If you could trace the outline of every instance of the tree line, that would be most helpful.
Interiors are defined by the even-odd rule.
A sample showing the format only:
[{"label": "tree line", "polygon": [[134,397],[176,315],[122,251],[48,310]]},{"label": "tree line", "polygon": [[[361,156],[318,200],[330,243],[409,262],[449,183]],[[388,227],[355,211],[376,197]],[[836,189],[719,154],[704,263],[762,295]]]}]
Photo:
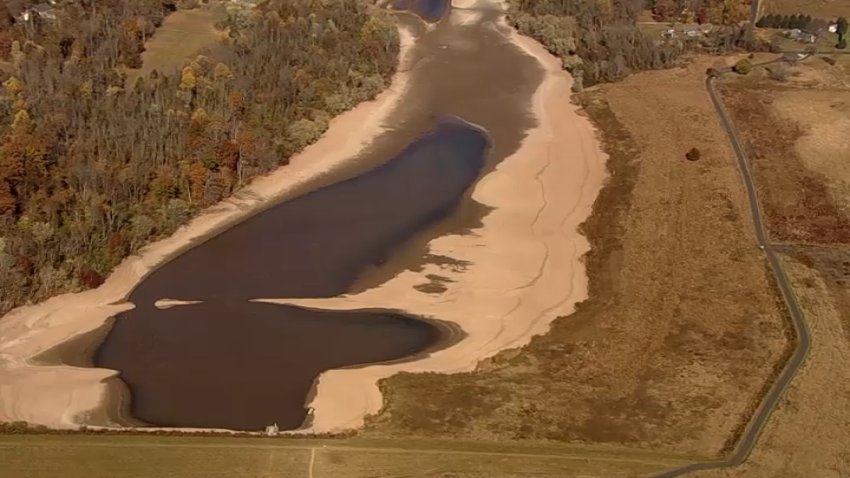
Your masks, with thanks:
[{"label": "tree line", "polygon": [[812,17],[807,15],[803,16],[802,14],[792,15],[769,14],[761,18],[756,22],[756,26],[760,28],[773,28],[794,29],[794,28],[803,30],[807,28],[812,21]]},{"label": "tree line", "polygon": [[269,0],[249,15],[224,21],[229,37],[207,54],[191,59],[178,74],[153,73],[126,85],[126,68],[139,67],[145,42],[174,7],[160,0],[80,0],[62,5],[53,21],[8,22],[0,33],[0,55],[10,66],[2,70],[0,97],[0,313],[28,301],[99,285],[106,274],[123,258],[153,240],[168,235],[202,208],[226,197],[254,177],[288,163],[289,157],[316,139],[327,128],[330,118],[379,93],[397,67],[398,39],[394,23],[371,9],[365,0]]},{"label": "tree line", "polygon": [[676,46],[660,45],[639,30],[636,20],[643,7],[643,0],[621,0],[613,2],[599,2],[591,0],[513,0],[508,17],[509,21],[521,32],[535,38],[564,60],[564,65],[578,81],[583,80],[585,85],[620,79],[634,70],[661,68],[671,65],[680,52]]},{"label": "tree line", "polygon": [[[561,58],[565,68],[571,72],[576,81],[577,88],[602,82],[616,81],[635,71],[672,67],[683,52],[697,48],[720,52],[736,48],[753,48],[757,46],[746,26],[738,22],[748,3],[738,0],[697,0],[676,2],[674,7],[680,11],[687,8],[694,12],[707,11],[710,17],[724,23],[713,24],[709,34],[704,37],[665,41],[647,35],[639,28],[638,18],[644,7],[658,5],[661,0],[648,5],[642,0],[616,0],[604,2],[593,0],[511,0],[508,19],[519,31],[536,39]],[[665,0],[665,6],[674,4]]]},{"label": "tree line", "polygon": [[654,19],[658,21],[667,21],[674,20],[687,23],[694,22],[701,24],[708,23],[722,25],[731,25],[745,21],[750,17],[751,0],[649,0],[647,6],[651,9]]}]

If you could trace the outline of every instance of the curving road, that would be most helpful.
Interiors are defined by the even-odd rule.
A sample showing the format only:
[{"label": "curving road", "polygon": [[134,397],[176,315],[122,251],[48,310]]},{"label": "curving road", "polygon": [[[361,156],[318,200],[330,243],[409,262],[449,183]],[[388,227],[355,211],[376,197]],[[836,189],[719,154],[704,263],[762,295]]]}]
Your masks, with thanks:
[{"label": "curving road", "polygon": [[[709,74],[705,82],[706,88],[732,144],[745,185],[758,245],[764,252],[787,307],[798,339],[793,353],[752,417],[731,454],[722,460],[695,463],[659,474],[655,478],[667,478],[681,476],[691,472],[734,467],[742,464],[748,457],[754,448],[764,426],[808,354],[811,347],[810,331],[797,299],[766,232],[755,186],[748,159],[739,139],[737,132],[715,88],[714,80],[731,70],[725,69],[715,75]],[[767,63],[773,63],[781,60],[775,60]]]}]

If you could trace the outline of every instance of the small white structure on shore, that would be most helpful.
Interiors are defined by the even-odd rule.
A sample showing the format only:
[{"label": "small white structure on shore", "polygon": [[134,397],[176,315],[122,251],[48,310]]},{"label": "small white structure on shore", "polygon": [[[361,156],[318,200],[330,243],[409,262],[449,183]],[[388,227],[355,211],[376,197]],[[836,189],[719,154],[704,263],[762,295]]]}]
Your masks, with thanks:
[{"label": "small white structure on shore", "polygon": [[270,437],[279,435],[279,429],[278,425],[275,423],[272,425],[266,426],[265,431],[266,436],[270,436]]}]

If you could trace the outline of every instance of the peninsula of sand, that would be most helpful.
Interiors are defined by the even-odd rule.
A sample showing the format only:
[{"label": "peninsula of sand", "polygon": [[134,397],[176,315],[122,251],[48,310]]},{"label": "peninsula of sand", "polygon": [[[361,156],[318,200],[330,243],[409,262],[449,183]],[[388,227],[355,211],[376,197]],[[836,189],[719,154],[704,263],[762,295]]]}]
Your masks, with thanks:
[{"label": "peninsula of sand", "polygon": [[[427,245],[429,254],[451,258],[451,262],[427,263],[415,270],[406,269],[380,284],[358,293],[329,299],[290,299],[266,298],[257,300],[333,310],[381,308],[454,323],[465,332],[465,338],[452,346],[406,361],[327,371],[318,378],[309,406],[314,410],[308,432],[335,432],[362,426],[365,417],[380,410],[383,402],[377,382],[401,371],[450,373],[474,370],[478,362],[503,350],[523,346],[534,335],[545,333],[553,319],[573,312],[575,305],[586,297],[587,281],[582,259],[589,245],[578,229],[589,213],[605,178],[605,160],[592,125],[570,101],[572,81],[557,59],[534,41],[516,34],[500,17],[484,26],[500,35],[538,63],[544,77],[534,93],[529,115],[536,121],[517,148],[475,184],[471,199],[487,207],[479,228],[432,238]],[[43,365],[36,357],[82,334],[101,328],[118,313],[134,307],[125,298],[153,269],[253,213],[325,181],[386,130],[387,120],[409,87],[408,59],[420,33],[402,28],[401,66],[388,91],[333,120],[324,137],[292,159],[290,165],[254,182],[234,197],[209,209],[169,238],[153,244],[123,262],[98,289],[55,297],[41,304],[18,308],[0,319],[0,422],[21,420],[56,428],[74,428],[85,423],[102,408],[117,371],[66,365]],[[443,21],[460,26],[483,21],[477,9],[505,8],[494,0],[454,0],[455,7]],[[416,287],[429,283],[434,275],[443,278],[444,292],[424,293]]]}]

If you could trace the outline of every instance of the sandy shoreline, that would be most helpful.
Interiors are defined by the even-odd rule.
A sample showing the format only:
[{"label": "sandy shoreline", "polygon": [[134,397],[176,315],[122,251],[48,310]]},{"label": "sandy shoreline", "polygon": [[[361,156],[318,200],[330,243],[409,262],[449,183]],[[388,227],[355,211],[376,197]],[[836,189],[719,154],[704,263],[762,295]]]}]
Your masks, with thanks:
[{"label": "sandy shoreline", "polygon": [[[502,24],[498,30],[520,49],[537,60],[545,71],[545,79],[534,94],[532,112],[540,124],[526,136],[519,150],[505,159],[476,185],[472,199],[493,209],[470,234],[441,236],[428,243],[430,253],[468,264],[462,271],[445,264],[428,264],[418,271],[405,270],[387,282],[359,294],[329,299],[282,300],[270,298],[265,301],[328,309],[396,309],[404,313],[456,324],[467,336],[458,344],[411,360],[328,371],[320,376],[309,405],[315,410],[311,426],[299,432],[318,433],[338,432],[362,426],[365,416],[377,412],[383,404],[377,381],[401,371],[450,373],[473,370],[481,359],[528,342],[533,335],[545,333],[554,318],[569,314],[587,294],[587,282],[581,258],[589,244],[576,228],[587,218],[605,177],[605,159],[592,125],[570,101],[572,80],[557,60],[539,44]],[[54,365],[36,366],[29,360],[74,337],[101,327],[112,315],[132,307],[123,299],[152,269],[221,228],[266,207],[276,199],[342,167],[383,131],[383,123],[402,97],[408,81],[405,65],[413,38],[404,33],[401,66],[390,88],[376,99],[334,119],[323,139],[293,158],[290,165],[254,182],[235,197],[210,209],[168,239],[156,243],[121,264],[98,290],[60,296],[38,305],[18,308],[0,320],[0,421],[24,420],[57,428],[77,427],[80,415],[109,416],[102,411],[109,387],[115,388],[116,371]],[[445,21],[464,26],[480,20],[475,11],[453,10]],[[442,294],[420,293],[414,288],[430,282],[429,274],[447,278]],[[501,4],[492,0],[462,0],[454,3],[463,8]],[[160,307],[179,305],[165,300]]]},{"label": "sandy shoreline", "polygon": [[[520,49],[537,60],[545,70],[545,78],[533,97],[533,112],[540,124],[528,133],[519,150],[507,158],[478,183],[471,198],[494,210],[484,218],[482,227],[469,234],[443,236],[429,242],[429,252],[469,264],[462,272],[447,265],[428,264],[420,271],[407,270],[382,285],[355,295],[329,299],[266,300],[270,302],[340,310],[379,307],[398,309],[417,316],[436,318],[458,324],[468,336],[461,343],[415,361],[327,371],[319,377],[310,407],[314,410],[312,424],[299,433],[333,433],[361,427],[366,416],[378,412],[384,403],[377,382],[399,372],[457,373],[474,370],[479,361],[506,349],[522,346],[535,335],[545,333],[553,319],[572,313],[576,304],[587,297],[587,280],[581,258],[590,246],[577,227],[587,218],[605,177],[605,158],[592,125],[570,101],[572,78],[561,67],[561,62],[537,43],[503,24],[498,27]],[[415,287],[429,282],[428,274],[447,278],[446,291],[436,295],[415,293]]]},{"label": "sandy shoreline", "polygon": [[124,299],[152,270],[219,231],[273,204],[278,200],[328,176],[344,166],[385,129],[384,121],[407,90],[407,58],[414,41],[410,32],[400,27],[401,46],[399,68],[389,87],[372,101],[363,103],[332,120],[328,131],[321,139],[292,158],[290,164],[254,181],[232,197],[209,208],[170,237],[147,246],[139,254],[125,259],[98,289],[54,297],[39,304],[17,308],[0,318],[0,422],[22,420],[55,428],[74,428],[80,425],[78,418],[86,415],[105,416],[100,410],[117,375],[113,370],[56,365],[35,365],[33,358],[67,341],[101,327],[111,316],[134,307]]}]

